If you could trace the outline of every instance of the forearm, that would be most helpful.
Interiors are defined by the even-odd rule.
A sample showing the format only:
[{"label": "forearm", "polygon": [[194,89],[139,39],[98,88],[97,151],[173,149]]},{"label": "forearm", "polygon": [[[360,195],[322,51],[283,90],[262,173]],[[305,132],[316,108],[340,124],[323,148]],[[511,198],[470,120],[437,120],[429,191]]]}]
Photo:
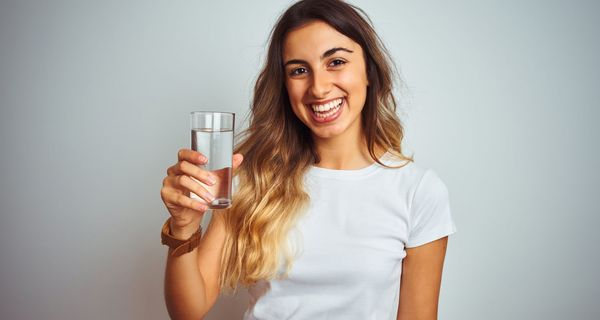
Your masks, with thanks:
[{"label": "forearm", "polygon": [[[179,256],[173,256],[170,248],[167,257],[164,286],[165,299],[168,312],[172,319],[201,319],[207,311],[207,301],[204,278],[202,276],[198,263],[198,247],[190,252]],[[188,230],[176,230],[172,233],[175,237],[184,239],[189,238],[198,227],[188,228]]]},{"label": "forearm", "polygon": [[439,296],[442,276],[443,266],[447,244],[447,237],[445,237],[415,248],[410,248],[406,249],[407,254],[402,263],[402,270],[399,307],[397,320],[433,320],[437,319]]},{"label": "forearm", "polygon": [[208,312],[207,307],[207,300],[204,280],[198,267],[197,259],[198,255],[197,248],[192,251],[175,258],[169,254],[167,260],[165,275],[165,296],[166,304],[169,314],[172,319],[200,319]]}]

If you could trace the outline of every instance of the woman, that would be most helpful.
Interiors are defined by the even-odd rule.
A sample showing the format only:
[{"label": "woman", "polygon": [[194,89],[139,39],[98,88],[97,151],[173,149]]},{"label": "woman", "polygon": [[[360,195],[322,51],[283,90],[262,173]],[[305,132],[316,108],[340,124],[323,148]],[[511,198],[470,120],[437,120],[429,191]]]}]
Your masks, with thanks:
[{"label": "woman", "polygon": [[[265,66],[256,82],[249,127],[236,148],[233,164],[238,184],[231,209],[216,211],[198,246],[183,254],[171,250],[167,260],[165,287],[166,304],[172,318],[202,318],[214,304],[222,290],[236,290],[239,284],[249,288],[252,301],[244,317],[250,319],[436,319],[441,276],[448,235],[456,231],[450,213],[446,187],[433,171],[420,168],[400,150],[403,130],[395,112],[396,106],[392,91],[392,71],[386,52],[361,10],[338,0],[305,0],[292,5],[279,19],[272,32]],[[170,237],[183,240],[197,236],[201,219],[211,197],[205,187],[216,183],[210,174],[196,166],[206,161],[200,153],[184,149],[179,152],[177,164],[169,168],[160,194],[171,215],[162,231]],[[206,200],[191,200],[190,191]]]}]

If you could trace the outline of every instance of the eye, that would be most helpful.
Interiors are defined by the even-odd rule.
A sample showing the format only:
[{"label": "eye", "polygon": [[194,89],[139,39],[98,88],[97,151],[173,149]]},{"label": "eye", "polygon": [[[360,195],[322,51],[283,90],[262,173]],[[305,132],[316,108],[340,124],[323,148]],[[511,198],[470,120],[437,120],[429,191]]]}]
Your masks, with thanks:
[{"label": "eye", "polygon": [[290,71],[290,76],[298,76],[303,74],[307,72],[307,69],[303,67],[298,67],[300,68],[295,68]]},{"label": "eye", "polygon": [[341,59],[335,59],[331,61],[329,65],[332,67],[336,67],[342,65],[346,63],[347,62]]}]

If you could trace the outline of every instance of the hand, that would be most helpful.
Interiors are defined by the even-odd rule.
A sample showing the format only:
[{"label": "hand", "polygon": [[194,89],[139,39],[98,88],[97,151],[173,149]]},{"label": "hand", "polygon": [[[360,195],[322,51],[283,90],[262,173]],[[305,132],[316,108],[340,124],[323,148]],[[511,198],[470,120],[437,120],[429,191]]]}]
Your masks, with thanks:
[{"label": "hand", "polygon": [[[199,166],[207,163],[206,157],[199,152],[189,149],[181,149],[178,153],[178,162],[167,169],[167,175],[163,181],[163,185],[161,189],[161,197],[165,205],[171,216],[171,232],[174,237],[185,239],[189,238],[198,228],[200,224],[204,213],[208,209],[208,205],[214,197],[204,186],[211,186],[211,188],[219,190],[218,179],[210,172],[199,167]],[[234,154],[232,160],[232,168],[235,172],[243,160],[242,154]],[[189,192],[193,192],[202,199],[192,199]]]}]

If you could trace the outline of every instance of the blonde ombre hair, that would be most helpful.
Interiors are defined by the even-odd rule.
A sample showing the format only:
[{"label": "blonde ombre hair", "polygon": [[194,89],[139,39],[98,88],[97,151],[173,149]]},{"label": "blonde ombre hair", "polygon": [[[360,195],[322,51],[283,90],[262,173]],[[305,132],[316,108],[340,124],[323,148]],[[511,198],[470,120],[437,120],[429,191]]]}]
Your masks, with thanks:
[{"label": "blonde ombre hair", "polygon": [[[272,31],[265,64],[256,82],[248,127],[240,136],[241,140],[234,152],[244,154],[244,161],[236,172],[239,185],[231,208],[223,212],[227,234],[222,254],[220,278],[220,288],[237,290],[238,283],[248,287],[260,280],[287,276],[293,264],[293,254],[286,241],[288,234],[302,214],[310,199],[303,186],[304,173],[320,160],[309,130],[293,113],[285,85],[285,76],[282,58],[283,43],[287,34],[292,30],[312,21],[319,20],[325,22],[360,45],[364,52],[369,83],[365,105],[362,112],[362,124],[369,153],[374,160],[383,166],[376,154],[376,149],[386,150],[400,160],[413,161],[402,154],[403,127],[396,113],[396,102],[392,92],[394,69],[389,55],[362,10],[339,0],[304,0],[292,5],[278,20]],[[280,261],[285,261],[285,272],[282,276],[278,274]]]}]

